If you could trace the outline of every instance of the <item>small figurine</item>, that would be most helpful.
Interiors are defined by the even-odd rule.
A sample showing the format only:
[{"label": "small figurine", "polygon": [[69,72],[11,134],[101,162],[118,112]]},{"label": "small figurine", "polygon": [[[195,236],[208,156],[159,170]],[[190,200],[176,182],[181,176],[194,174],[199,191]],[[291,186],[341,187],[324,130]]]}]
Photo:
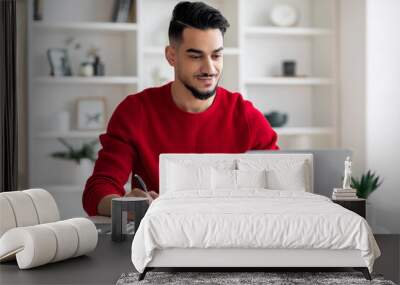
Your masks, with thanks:
[{"label": "small figurine", "polygon": [[351,171],[352,163],[350,158],[349,155],[346,159],[345,164],[344,162],[345,168],[344,172],[343,187],[341,188],[346,189],[352,189],[351,186],[351,179],[352,169]]}]

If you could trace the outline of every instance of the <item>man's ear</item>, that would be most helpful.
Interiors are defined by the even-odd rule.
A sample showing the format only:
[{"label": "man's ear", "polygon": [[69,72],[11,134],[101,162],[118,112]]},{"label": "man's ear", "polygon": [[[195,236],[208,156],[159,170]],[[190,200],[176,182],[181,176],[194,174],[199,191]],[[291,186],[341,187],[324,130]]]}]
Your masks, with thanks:
[{"label": "man's ear", "polygon": [[177,66],[176,65],[176,55],[177,51],[176,48],[170,45],[169,45],[165,47],[165,56],[169,64],[173,67]]}]

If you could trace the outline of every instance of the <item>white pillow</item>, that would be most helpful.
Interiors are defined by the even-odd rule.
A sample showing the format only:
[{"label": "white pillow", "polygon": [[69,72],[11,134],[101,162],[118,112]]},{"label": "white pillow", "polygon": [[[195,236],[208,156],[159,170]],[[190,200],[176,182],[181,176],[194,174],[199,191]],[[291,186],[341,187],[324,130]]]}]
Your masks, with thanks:
[{"label": "white pillow", "polygon": [[268,188],[274,190],[287,190],[300,191],[304,191],[307,184],[305,177],[304,166],[299,166],[292,169],[286,169],[282,171],[275,170],[271,170],[267,172]]},{"label": "white pillow", "polygon": [[310,170],[308,166],[308,162],[304,160],[292,159],[238,159],[238,168],[241,170],[259,170],[266,169],[267,177],[267,189],[282,190],[305,191],[311,189],[310,182],[308,178],[310,174]]},{"label": "white pillow", "polygon": [[184,165],[174,163],[170,162],[167,167],[168,167],[167,174],[168,174],[167,181],[167,187],[168,191],[183,191],[191,189],[211,189],[211,167],[204,166]]},{"label": "white pillow", "polygon": [[267,188],[267,171],[264,169],[260,170],[236,170],[237,178],[237,187],[240,188]]},{"label": "white pillow", "polygon": [[237,187],[236,170],[226,169],[218,169],[212,168],[212,189],[216,190],[217,189],[223,189],[236,190]]},{"label": "white pillow", "polygon": [[212,168],[212,188],[215,190],[221,189],[230,190],[236,190],[242,188],[267,188],[267,183],[266,170],[231,170],[227,169],[225,170]]}]

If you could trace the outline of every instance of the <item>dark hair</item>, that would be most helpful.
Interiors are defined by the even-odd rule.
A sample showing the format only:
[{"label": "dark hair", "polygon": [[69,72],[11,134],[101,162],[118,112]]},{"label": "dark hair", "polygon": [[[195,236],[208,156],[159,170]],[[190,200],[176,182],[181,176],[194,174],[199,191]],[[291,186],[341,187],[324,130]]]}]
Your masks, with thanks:
[{"label": "dark hair", "polygon": [[190,27],[204,30],[209,29],[219,29],[223,36],[230,25],[226,18],[216,9],[202,2],[192,2],[186,1],[184,2],[179,2],[175,7],[173,11],[172,16],[169,27],[168,35],[170,41],[181,41],[183,32],[184,29]]}]

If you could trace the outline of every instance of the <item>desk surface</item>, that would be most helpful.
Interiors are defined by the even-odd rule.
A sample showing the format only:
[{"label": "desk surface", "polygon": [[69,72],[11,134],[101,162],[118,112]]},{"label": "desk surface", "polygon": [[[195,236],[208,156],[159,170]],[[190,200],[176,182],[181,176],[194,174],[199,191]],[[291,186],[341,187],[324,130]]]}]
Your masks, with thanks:
[{"label": "desk surface", "polygon": [[0,264],[0,285],[17,284],[115,284],[122,273],[135,271],[130,257],[132,237],[122,242],[111,242],[111,235],[99,235],[98,245],[95,250],[87,255],[54,263],[31,269],[25,270],[19,270],[16,261],[8,262]]},{"label": "desk surface", "polygon": [[[0,264],[0,285],[10,284],[14,285],[19,284],[115,284],[119,277],[122,273],[135,271],[130,257],[132,237],[122,242],[111,242],[111,235],[99,235],[99,240],[96,250],[87,255],[27,270],[19,270],[15,261]],[[400,235],[374,235],[382,252],[382,256],[376,260],[374,267],[374,272],[383,274],[385,278],[394,281],[395,283],[399,282],[400,276]]]}]

